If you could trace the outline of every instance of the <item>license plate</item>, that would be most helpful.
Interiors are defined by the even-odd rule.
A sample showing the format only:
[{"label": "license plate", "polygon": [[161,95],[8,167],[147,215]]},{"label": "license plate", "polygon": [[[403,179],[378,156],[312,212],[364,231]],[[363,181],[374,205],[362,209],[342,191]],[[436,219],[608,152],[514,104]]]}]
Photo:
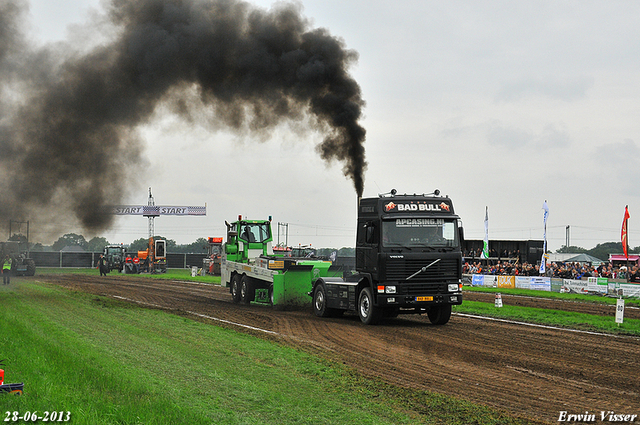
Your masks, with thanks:
[{"label": "license plate", "polygon": [[422,296],[420,297],[416,297],[415,301],[433,301],[433,296]]}]

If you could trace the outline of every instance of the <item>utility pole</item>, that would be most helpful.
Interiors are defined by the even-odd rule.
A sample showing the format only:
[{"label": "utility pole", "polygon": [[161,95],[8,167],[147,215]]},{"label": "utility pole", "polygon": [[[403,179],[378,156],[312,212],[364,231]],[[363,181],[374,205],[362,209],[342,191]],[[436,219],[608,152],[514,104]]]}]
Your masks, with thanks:
[{"label": "utility pole", "polygon": [[283,227],[284,234],[285,238],[285,247],[289,246],[288,245],[288,223],[284,223],[278,222],[278,246],[280,246],[280,241],[281,227]]},{"label": "utility pole", "polygon": [[149,222],[148,225],[149,238],[153,238],[155,236],[154,225],[154,219],[159,216],[158,210],[155,207],[155,201],[151,191],[151,186],[149,188],[148,208],[144,210],[144,216],[148,217]]},{"label": "utility pole", "polygon": [[566,245],[567,249],[569,248],[570,244],[570,225],[567,225],[566,228]]}]

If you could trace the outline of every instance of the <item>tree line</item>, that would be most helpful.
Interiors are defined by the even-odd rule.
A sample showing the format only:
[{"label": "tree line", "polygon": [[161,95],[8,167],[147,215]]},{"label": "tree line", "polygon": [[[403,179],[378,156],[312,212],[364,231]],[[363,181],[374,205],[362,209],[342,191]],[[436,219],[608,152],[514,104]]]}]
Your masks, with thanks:
[{"label": "tree line", "polygon": [[[102,252],[104,247],[113,244],[103,237],[94,237],[87,241],[83,235],[73,233],[69,233],[60,237],[50,246],[44,245],[40,243],[30,244],[30,251],[60,251],[67,247],[79,247],[88,252]],[[162,236],[156,236],[153,238],[165,240],[167,245],[167,252],[174,253],[207,253],[209,244],[207,238],[199,238],[189,244],[177,244],[176,241]],[[333,251],[337,251],[339,256],[355,256],[355,249],[345,247],[340,249],[328,248],[317,249],[317,255],[322,256],[329,256]],[[139,238],[126,245],[128,252],[134,253],[138,251],[144,251],[148,248],[149,238]],[[11,240],[26,242],[26,237],[22,235],[17,234],[12,236]]]},{"label": "tree line", "polygon": [[[103,237],[94,237],[87,241],[83,235],[73,233],[69,233],[60,237],[50,246],[44,245],[40,243],[30,244],[30,251],[60,251],[67,247],[79,247],[88,252],[102,252],[104,247],[113,244]],[[162,236],[156,236],[153,238],[165,240],[167,244],[167,252],[180,253],[208,253],[208,242],[206,238],[199,238],[192,243],[178,245],[176,241]],[[130,253],[147,250],[149,242],[148,238],[141,238],[131,242],[125,245]],[[22,235],[15,235],[9,240],[27,241]]]}]

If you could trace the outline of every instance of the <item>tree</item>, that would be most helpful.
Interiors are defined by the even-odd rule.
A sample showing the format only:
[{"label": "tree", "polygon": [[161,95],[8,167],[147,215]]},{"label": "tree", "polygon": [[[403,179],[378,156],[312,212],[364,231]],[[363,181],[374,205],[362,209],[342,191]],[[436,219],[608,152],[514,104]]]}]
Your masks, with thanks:
[{"label": "tree", "polygon": [[148,238],[141,238],[136,240],[135,240],[129,245],[128,250],[130,252],[144,251],[147,250],[149,242]]},{"label": "tree", "polygon": [[338,256],[343,257],[355,257],[355,248],[351,247],[343,247],[338,250]]},{"label": "tree", "polygon": [[600,244],[588,251],[587,250],[587,254],[605,261],[607,261],[609,257],[609,254],[619,254],[623,252],[622,246],[622,242],[605,242],[607,243]]},{"label": "tree", "polygon": [[50,250],[50,247],[46,247],[41,243],[36,243],[31,246],[30,251],[35,251],[39,252],[48,251]]},{"label": "tree", "polygon": [[198,238],[197,240],[189,244],[181,245],[176,245],[173,252],[186,253],[207,253],[209,244],[207,238]]},{"label": "tree", "polygon": [[106,238],[102,237],[95,237],[88,241],[87,246],[87,250],[93,252],[102,252],[104,247],[109,244],[109,243]]},{"label": "tree", "polygon": [[[133,253],[139,251],[143,251],[147,250],[149,243],[149,238],[141,238],[132,242],[127,249],[128,252]],[[176,252],[176,244],[175,240],[168,239],[162,236],[154,236],[154,240],[166,240],[167,252]]]},{"label": "tree", "polygon": [[27,237],[24,235],[17,233],[12,235],[11,235],[8,240],[9,241],[27,242]]},{"label": "tree", "polygon": [[560,253],[585,253],[588,251],[584,248],[575,246],[571,246],[567,247],[568,246],[563,246],[555,252]]},{"label": "tree", "polygon": [[68,233],[59,238],[57,241],[52,244],[53,251],[59,251],[68,246],[79,246],[86,250],[88,244],[84,237],[84,236],[73,233]]}]

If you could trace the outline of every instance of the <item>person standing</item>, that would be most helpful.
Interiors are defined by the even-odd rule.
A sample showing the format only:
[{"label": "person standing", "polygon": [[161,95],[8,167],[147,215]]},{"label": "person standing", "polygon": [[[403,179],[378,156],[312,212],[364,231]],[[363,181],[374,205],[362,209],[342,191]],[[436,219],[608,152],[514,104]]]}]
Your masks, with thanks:
[{"label": "person standing", "polygon": [[7,254],[4,259],[2,263],[2,267],[3,283],[6,285],[10,284],[10,276],[12,265],[12,261],[11,257]]},{"label": "person standing", "polygon": [[104,259],[104,255],[100,255],[100,257],[98,263],[98,267],[100,271],[100,276],[106,276],[107,274],[107,263],[105,257]]}]

